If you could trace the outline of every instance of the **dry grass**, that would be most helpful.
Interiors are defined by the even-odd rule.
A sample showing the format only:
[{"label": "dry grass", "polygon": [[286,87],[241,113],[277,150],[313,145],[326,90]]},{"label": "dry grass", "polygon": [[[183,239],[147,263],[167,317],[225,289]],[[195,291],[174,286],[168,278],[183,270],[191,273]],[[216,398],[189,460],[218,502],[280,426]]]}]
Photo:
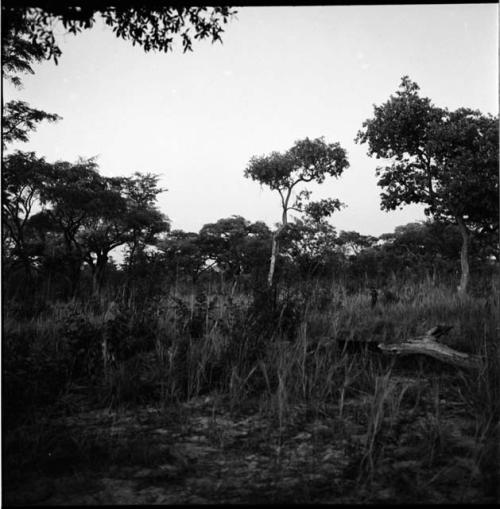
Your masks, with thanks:
[{"label": "dry grass", "polygon": [[[108,303],[82,305],[75,302],[53,305],[50,310],[31,320],[19,323],[7,313],[4,317],[4,407],[6,439],[4,445],[6,464],[39,464],[46,456],[57,430],[32,427],[43,416],[77,413],[84,406],[121,408],[143,403],[162,407],[214,391],[224,396],[232,412],[239,412],[250,400],[283,431],[293,418],[295,408],[303,404],[318,417],[334,408],[339,429],[350,439],[349,423],[356,422],[364,429],[361,447],[352,455],[356,482],[366,490],[375,485],[393,451],[386,444],[412,433],[420,442],[419,449],[425,452],[426,467],[437,466],[449,449],[450,421],[449,408],[456,404],[474,420],[475,450],[469,459],[486,477],[498,469],[490,450],[497,438],[500,411],[498,329],[500,294],[460,299],[453,290],[421,284],[400,289],[398,302],[371,308],[368,292],[349,295],[342,287],[316,288],[305,297],[296,292],[283,297],[276,309],[254,306],[250,296],[229,291],[208,295],[193,291],[175,295],[166,295],[138,309],[119,306],[110,320]],[[467,372],[425,361],[394,362],[366,346],[353,346],[355,341],[395,341],[420,334],[437,324],[454,325],[444,342],[451,347],[482,356],[482,366],[478,372]],[[114,361],[103,367],[101,344],[104,336],[113,349]],[[404,433],[400,429],[405,419],[414,419],[420,427]],[[420,485],[439,483],[439,476],[421,481]],[[31,440],[25,441],[28,427]]]}]

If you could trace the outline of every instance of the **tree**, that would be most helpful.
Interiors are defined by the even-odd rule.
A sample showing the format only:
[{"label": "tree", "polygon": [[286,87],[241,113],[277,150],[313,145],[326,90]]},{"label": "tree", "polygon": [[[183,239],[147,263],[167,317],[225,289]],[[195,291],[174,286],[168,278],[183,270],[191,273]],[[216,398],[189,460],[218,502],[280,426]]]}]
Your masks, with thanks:
[{"label": "tree", "polygon": [[[26,30],[21,27],[14,31],[5,31],[4,20],[2,17],[2,67],[3,77],[19,88],[23,85],[17,73],[34,73],[32,66],[33,62],[40,62],[43,58],[43,49],[40,45],[26,39]],[[14,141],[28,142],[28,132],[36,130],[36,124],[44,120],[51,122],[59,121],[61,117],[56,114],[47,113],[41,110],[32,108],[24,101],[10,101],[4,104],[2,99],[3,116],[2,141],[2,148],[5,149],[8,144]],[[2,6],[2,15],[4,10],[4,6]]]},{"label": "tree", "polygon": [[134,265],[136,258],[142,254],[148,245],[155,245],[158,234],[169,231],[170,227],[170,220],[157,208],[157,196],[168,190],[158,187],[159,176],[149,173],[143,174],[139,172],[135,172],[132,177],[122,179],[123,185],[122,191],[127,203],[127,214],[126,221],[129,232],[127,242],[128,246],[127,261],[129,269]]},{"label": "tree", "polygon": [[307,279],[311,276],[329,267],[336,262],[338,258],[337,247],[337,236],[336,229],[324,219],[318,221],[309,215],[307,215],[302,219],[297,218],[293,223],[289,223],[288,227],[281,237],[283,252],[297,266],[300,271]]},{"label": "tree", "polygon": [[109,261],[109,255],[112,250],[123,245],[127,244],[129,248],[127,258],[129,266],[134,265],[147,246],[155,244],[158,234],[169,230],[170,224],[168,218],[156,208],[157,195],[166,190],[158,188],[158,176],[149,173],[143,174],[137,172],[131,177],[102,178],[111,196],[97,214],[90,215],[84,222],[78,237],[84,253],[84,258],[92,272],[94,293],[99,293],[103,285],[105,272]]},{"label": "tree", "polygon": [[[147,246],[155,243],[158,234],[169,230],[169,220],[156,207],[156,195],[164,190],[157,187],[158,176],[136,173],[131,177],[104,177],[99,174],[97,165],[93,159],[81,159],[75,164],[63,161],[51,164],[31,153],[18,152],[5,156],[2,177],[2,222],[4,227],[3,246],[12,261],[21,261],[30,278],[33,257],[53,258],[55,264],[58,260],[74,292],[78,282],[82,264],[86,262],[92,272],[94,292],[100,291],[111,250],[129,243],[129,258],[133,258]],[[40,212],[32,214],[37,207],[43,208]]]},{"label": "tree", "polygon": [[12,83],[16,87],[21,88],[22,83],[17,73],[34,73],[32,66],[33,62],[40,62],[44,56],[44,49],[42,45],[35,43],[29,39],[28,28],[19,21],[9,28],[5,14],[6,8],[5,3],[2,6],[2,49],[1,47],[3,77]]},{"label": "tree", "polygon": [[101,177],[106,190],[107,200],[102,202],[101,208],[88,215],[81,224],[81,228],[76,236],[76,240],[81,247],[83,258],[90,269],[92,276],[92,289],[94,294],[100,293],[103,285],[105,272],[109,258],[109,253],[114,249],[126,243],[127,239],[127,204],[121,192],[124,178],[111,178]]},{"label": "tree", "polygon": [[197,233],[193,232],[187,232],[177,229],[169,232],[159,240],[157,247],[163,255],[164,264],[166,265],[167,272],[174,273],[177,279],[178,274],[183,274],[190,277],[194,285],[201,274],[208,268],[207,263],[208,256],[203,250]]},{"label": "tree", "polygon": [[381,209],[392,210],[405,204],[420,203],[425,205],[425,213],[441,221],[452,220],[458,225],[462,236],[461,255],[461,276],[458,288],[460,294],[466,294],[469,278],[469,244],[474,236],[498,230],[498,119],[469,109],[462,108],[451,112],[433,105],[430,99],[418,96],[419,86],[406,76],[402,80],[399,90],[384,104],[374,107],[374,117],[365,121],[356,138],[358,143],[368,143],[368,154],[390,160],[386,166],[377,168],[378,184],[383,190],[381,197]]},{"label": "tree", "polygon": [[2,222],[4,231],[3,248],[8,250],[12,255],[22,263],[27,276],[31,279],[31,257],[39,251],[38,243],[32,241],[27,234],[32,216],[41,193],[49,177],[49,167],[44,158],[39,158],[32,152],[26,153],[17,151],[14,153],[6,156],[3,161],[2,178]]},{"label": "tree", "polygon": [[453,272],[459,262],[459,255],[461,239],[458,227],[454,224],[431,220],[423,222],[414,222],[396,227],[393,233],[380,235],[379,239],[384,243],[379,247],[380,262],[385,266],[392,266],[392,271],[407,271],[422,276],[431,274],[434,282],[439,271]]},{"label": "tree", "polygon": [[156,237],[160,232],[169,231],[169,220],[156,207],[156,195],[164,190],[157,188],[158,176],[136,173],[131,177],[105,177],[99,174],[97,165],[94,160],[81,159],[75,164],[62,161],[49,165],[49,175],[40,191],[40,200],[44,210],[32,218],[32,225],[37,228],[38,237],[46,239],[49,232],[53,255],[62,261],[73,292],[76,288],[83,262],[87,264],[92,274],[93,292],[98,294],[102,288],[110,252],[117,247],[129,244],[128,262],[134,263],[137,256],[144,252],[145,246],[156,243]]},{"label": "tree", "polygon": [[75,164],[64,161],[59,161],[51,165],[50,177],[40,191],[40,199],[44,209],[40,214],[45,215],[52,226],[52,230],[60,232],[65,250],[65,258],[66,274],[71,285],[72,292],[76,291],[82,265],[86,258],[87,250],[80,234],[87,224],[111,210],[122,206],[122,199],[115,189],[110,188],[108,181],[98,173],[97,165],[93,159],[80,159]]},{"label": "tree", "polygon": [[248,234],[245,240],[243,248],[242,264],[243,272],[251,277],[254,288],[259,288],[262,286],[261,282],[265,280],[265,268],[272,242],[272,234],[268,226],[263,221],[257,221],[248,225]]},{"label": "tree", "polygon": [[[303,213],[311,193],[304,189],[294,196],[294,190],[299,184],[311,182],[322,183],[328,175],[338,178],[349,165],[346,156],[345,150],[337,143],[327,144],[322,137],[311,140],[308,138],[298,141],[285,153],[273,152],[267,156],[252,157],[244,173],[245,177],[250,178],[268,186],[271,190],[279,192],[282,209],[282,220],[281,224],[273,235],[272,250],[268,280],[268,286],[272,287],[276,260],[279,250],[279,236],[288,224],[288,213],[291,209]],[[326,211],[332,212],[342,206],[338,200],[326,200],[316,205],[312,213],[322,214]],[[296,198],[292,203],[292,197]]]},{"label": "tree", "polygon": [[269,238],[269,230],[265,224],[261,222],[252,223],[240,216],[236,216],[220,219],[216,222],[204,225],[200,231],[199,238],[202,248],[210,259],[214,259],[219,268],[229,274],[230,277],[238,276],[243,273],[250,271],[261,243]]},{"label": "tree", "polygon": [[8,144],[14,141],[28,142],[28,133],[36,130],[36,124],[46,120],[50,122],[55,122],[62,118],[58,115],[45,112],[31,107],[24,101],[10,101],[5,104],[3,114],[2,147],[5,149]]},{"label": "tree", "polygon": [[499,188],[498,161],[498,118],[470,109],[461,108],[453,112],[447,112],[441,123],[433,127],[430,145],[436,163],[441,170],[439,180],[440,186],[433,204],[435,217],[445,220],[451,217],[456,221],[462,237],[461,260],[462,273],[459,287],[460,293],[466,293],[469,277],[469,255],[471,241],[493,236],[498,237],[499,206],[498,198]]},{"label": "tree", "polygon": [[[79,6],[60,4],[53,2],[43,2],[40,7],[21,5],[11,1],[5,1],[2,6],[2,43],[6,50],[5,54],[9,59],[9,66],[20,67],[12,55],[20,54],[20,50],[26,50],[37,59],[54,59],[56,65],[61,51],[55,40],[54,27],[59,21],[69,33],[77,34],[83,30],[92,28],[99,15],[118,37],[143,47],[145,51],[155,50],[167,52],[171,50],[176,36],[181,39],[184,52],[192,50],[193,40],[211,38],[212,42],[219,41],[224,30],[223,25],[236,14],[235,10],[227,6],[218,7],[196,6],[147,6],[131,7],[127,5],[103,6],[96,3],[86,3]],[[13,40],[20,33],[23,37]]]}]

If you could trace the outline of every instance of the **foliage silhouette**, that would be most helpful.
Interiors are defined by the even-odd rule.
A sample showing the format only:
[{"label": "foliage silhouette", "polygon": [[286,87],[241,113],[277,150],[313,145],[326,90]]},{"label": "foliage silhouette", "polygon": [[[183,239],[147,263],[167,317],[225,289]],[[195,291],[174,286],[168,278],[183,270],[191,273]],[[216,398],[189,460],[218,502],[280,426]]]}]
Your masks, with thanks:
[{"label": "foliage silhouette", "polygon": [[310,191],[304,189],[295,196],[296,201],[292,202],[293,193],[297,185],[310,182],[322,183],[328,175],[338,178],[349,165],[345,150],[337,143],[327,144],[323,138],[309,139],[297,140],[289,150],[284,153],[273,152],[267,156],[252,157],[243,175],[267,186],[271,189],[278,192],[281,200],[282,214],[281,224],[273,236],[272,251],[268,279],[268,285],[272,287],[276,261],[279,251],[279,245],[278,238],[288,223],[288,211],[293,210],[300,212],[308,212],[318,219],[323,216],[327,216],[340,208],[342,204],[337,200],[325,200],[314,205],[304,203],[310,198]]},{"label": "foliage silhouette", "polygon": [[469,247],[472,238],[498,231],[498,119],[490,115],[484,115],[478,111],[462,108],[452,111],[434,106],[429,98],[419,97],[419,86],[406,75],[402,80],[398,91],[380,106],[375,106],[373,118],[366,120],[355,138],[358,143],[368,143],[368,154],[390,160],[386,166],[377,167],[376,173],[379,177],[378,185],[383,189],[381,196],[381,206],[383,210],[393,210],[405,204],[420,203],[425,204],[425,212],[439,220],[454,221],[458,226],[462,235],[461,258],[461,277],[458,289],[461,294],[466,294],[469,278]]},{"label": "foliage silhouette", "polygon": [[[9,57],[8,69],[20,69],[26,67],[24,61],[17,61],[15,55],[19,55],[21,48],[38,60],[45,59],[52,59],[57,63],[62,53],[55,39],[54,28],[55,23],[61,23],[68,33],[78,34],[83,30],[92,28],[99,16],[118,38],[131,41],[133,45],[138,44],[147,52],[153,50],[167,52],[172,50],[173,42],[176,37],[181,39],[184,52],[192,50],[193,40],[201,40],[209,38],[212,42],[221,41],[221,35],[224,31],[223,27],[236,12],[232,7],[182,6],[163,6],[159,5],[134,7],[127,5],[105,6],[92,2],[77,6],[59,4],[55,2],[41,2],[40,6],[24,5],[7,0],[2,7],[2,24],[3,44]],[[24,37],[20,39],[15,37],[20,34]]]}]

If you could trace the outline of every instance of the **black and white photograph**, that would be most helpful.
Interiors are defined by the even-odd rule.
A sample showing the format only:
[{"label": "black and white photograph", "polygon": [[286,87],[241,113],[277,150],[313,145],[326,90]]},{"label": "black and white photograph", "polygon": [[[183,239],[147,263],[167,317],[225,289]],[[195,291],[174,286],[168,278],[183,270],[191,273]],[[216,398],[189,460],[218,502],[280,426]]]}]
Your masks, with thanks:
[{"label": "black and white photograph", "polygon": [[500,412],[499,103],[499,3],[185,5],[165,2],[3,1],[1,7],[2,125],[1,211],[2,397],[2,506],[31,506],[500,504]]}]

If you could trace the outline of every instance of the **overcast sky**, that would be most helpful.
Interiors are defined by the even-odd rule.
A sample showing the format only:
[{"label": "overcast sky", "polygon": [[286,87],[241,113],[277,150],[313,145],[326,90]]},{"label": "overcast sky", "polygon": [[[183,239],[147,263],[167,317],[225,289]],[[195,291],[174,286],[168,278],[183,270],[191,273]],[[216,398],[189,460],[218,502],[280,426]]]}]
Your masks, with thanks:
[{"label": "overcast sky", "polygon": [[63,53],[58,65],[48,61],[35,66],[35,75],[24,77],[24,89],[15,90],[7,84],[4,90],[5,99],[23,99],[33,106],[64,117],[58,124],[42,124],[27,143],[14,147],[34,151],[52,161],[97,156],[102,175],[130,175],[135,171],[158,173],[167,192],[159,197],[160,208],[172,220],[172,227],[196,232],[206,223],[235,214],[254,221],[263,219],[270,227],[281,218],[279,196],[242,176],[250,157],[288,149],[298,139],[324,136],[327,142],[339,142],[347,150],[350,166],[338,180],[330,178],[321,186],[312,186],[314,199],[334,196],[349,205],[330,220],[340,230],[352,230],[374,235],[392,231],[395,226],[424,218],[421,207],[412,206],[390,213],[381,211],[375,172],[377,161],[366,156],[366,146],[353,143],[362,122],[373,114],[373,105],[385,102],[396,90],[404,74],[420,85],[422,95],[430,97],[436,105],[454,109],[463,106],[498,114],[498,6],[494,4],[448,5],[282,7],[242,7],[223,35],[223,44],[195,41],[192,53],[183,54],[180,41],[172,53],[145,53],[141,48],[116,38],[110,29],[100,24],[76,36],[62,34],[57,38]]}]

